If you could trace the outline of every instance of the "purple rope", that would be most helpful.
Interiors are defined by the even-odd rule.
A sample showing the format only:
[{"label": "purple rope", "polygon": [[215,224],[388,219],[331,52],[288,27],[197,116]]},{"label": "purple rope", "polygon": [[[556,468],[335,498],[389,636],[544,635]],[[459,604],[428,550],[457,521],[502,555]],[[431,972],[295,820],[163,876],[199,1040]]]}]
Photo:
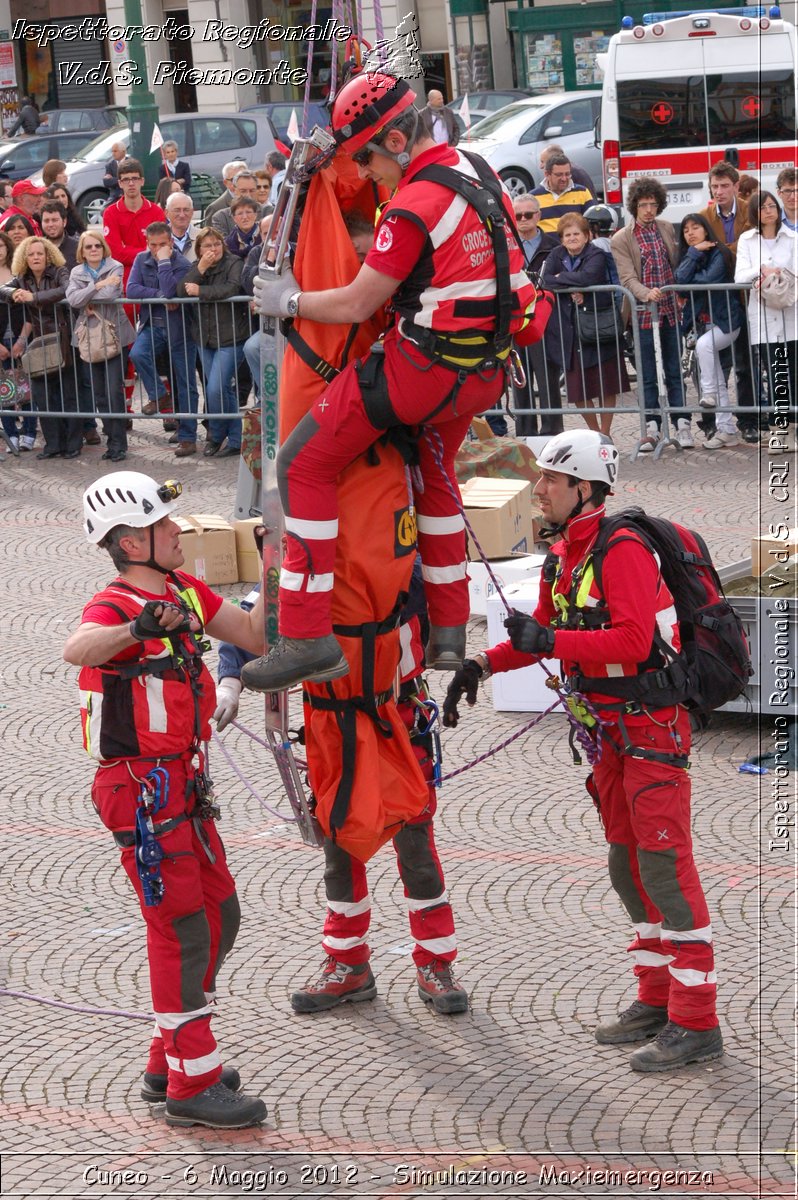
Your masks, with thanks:
[{"label": "purple rope", "polygon": [[493,747],[464,766],[441,777],[441,783],[447,782],[477,765],[487,760],[510,745],[538,724],[545,716],[550,715],[560,702],[558,698],[549,708],[542,712],[507,738]]},{"label": "purple rope", "polygon": [[0,988],[0,995],[18,999],[26,1000],[52,1007],[82,1014],[104,1016],[119,1016],[130,1019],[152,1022],[154,1018],[152,1013],[146,1014],[117,1009],[75,1005],[12,989]]},{"label": "purple rope", "polygon": [[[463,504],[446,471],[443,461],[443,444],[439,432],[433,428],[425,427],[424,433],[435,461],[440,470],[444,480],[478,552],[498,596],[508,613],[513,611],[508,603],[498,579],[467,517]],[[598,744],[589,734],[585,725],[576,718],[569,708],[565,695],[557,687],[556,692],[577,740],[582,748],[589,763],[593,765],[600,756]],[[604,723],[588,700],[580,694],[574,693],[585,706],[588,712],[599,724]],[[551,681],[555,676],[540,659],[538,664]]]},{"label": "purple rope", "polygon": [[[287,816],[270,806],[252,786],[237,766],[232,757],[224,745],[218,733],[214,731],[212,735],[213,740],[217,743],[222,754],[238,778],[266,812],[275,818],[288,823],[295,823],[299,820],[295,815]],[[271,752],[274,748],[233,720],[232,725]]]}]

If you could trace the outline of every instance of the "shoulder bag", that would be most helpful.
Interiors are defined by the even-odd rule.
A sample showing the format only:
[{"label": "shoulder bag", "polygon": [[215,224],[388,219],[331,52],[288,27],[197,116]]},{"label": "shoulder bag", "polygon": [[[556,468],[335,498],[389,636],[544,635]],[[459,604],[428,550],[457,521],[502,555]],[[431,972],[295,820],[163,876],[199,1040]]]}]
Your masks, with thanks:
[{"label": "shoulder bag", "polygon": [[29,341],[26,351],[21,356],[20,360],[23,371],[29,376],[34,378],[60,370],[64,365],[64,360],[60,333],[49,333]]},{"label": "shoulder bag", "polygon": [[96,315],[90,316],[86,315],[84,320],[79,323],[76,332],[77,347],[81,359],[88,363],[99,363],[118,356],[121,352],[121,346],[116,326],[113,322]]}]

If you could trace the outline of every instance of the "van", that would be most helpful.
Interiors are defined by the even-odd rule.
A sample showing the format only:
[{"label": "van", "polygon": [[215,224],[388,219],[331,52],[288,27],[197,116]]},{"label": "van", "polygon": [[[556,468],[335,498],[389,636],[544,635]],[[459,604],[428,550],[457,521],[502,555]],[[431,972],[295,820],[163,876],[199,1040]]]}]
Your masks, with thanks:
[{"label": "van", "polygon": [[641,176],[655,176],[667,190],[668,205],[662,216],[676,223],[708,202],[708,171],[717,161],[728,160],[743,173],[753,173],[766,189],[775,191],[775,180],[781,169],[796,164],[796,29],[780,17],[778,8],[750,7],[712,11],[646,14],[638,26],[627,16],[598,62],[604,70],[600,130],[606,203],[624,207],[631,182]]},{"label": "van", "polygon": [[[269,117],[264,114],[198,113],[160,115],[157,126],[165,142],[171,139],[177,143],[179,157],[188,161],[193,171],[220,177],[224,166],[229,161],[241,159],[252,169],[263,167],[266,155],[275,150],[274,129]],[[111,157],[111,147],[114,143],[129,144],[129,128],[125,125],[117,127],[93,141],[80,155],[67,162],[68,187],[79,210],[86,210],[90,220],[94,213],[100,213],[108,201],[108,194],[103,184],[105,166]],[[34,182],[40,182],[40,176],[34,176]]]}]

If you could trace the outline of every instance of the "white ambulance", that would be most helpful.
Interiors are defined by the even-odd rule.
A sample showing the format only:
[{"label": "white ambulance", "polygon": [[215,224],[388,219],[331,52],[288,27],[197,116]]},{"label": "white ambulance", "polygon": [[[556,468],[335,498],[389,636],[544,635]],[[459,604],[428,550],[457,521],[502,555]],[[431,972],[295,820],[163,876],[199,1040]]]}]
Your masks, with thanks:
[{"label": "white ambulance", "polygon": [[726,159],[742,172],[753,174],[772,192],[780,169],[796,164],[796,27],[780,18],[779,8],[746,7],[711,11],[646,14],[639,26],[625,16],[621,31],[612,37],[607,53],[598,57],[604,72],[600,128],[606,202],[624,208],[629,185],[642,175],[657,177],[669,195],[664,217],[678,223],[685,214],[703,208],[709,200],[707,172],[715,162]]}]

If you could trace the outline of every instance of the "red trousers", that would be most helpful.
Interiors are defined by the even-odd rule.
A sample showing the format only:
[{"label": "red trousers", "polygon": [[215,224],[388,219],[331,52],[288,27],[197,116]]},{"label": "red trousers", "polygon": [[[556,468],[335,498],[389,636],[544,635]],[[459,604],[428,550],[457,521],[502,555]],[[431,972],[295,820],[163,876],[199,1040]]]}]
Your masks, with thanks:
[{"label": "red trousers", "polygon": [[[199,832],[192,820],[186,820],[158,839],[166,855],[160,866],[165,893],[159,906],[144,906],[134,847],[121,849],[121,862],[139,898],[146,927],[151,994],[157,1030],[151,1044],[147,1071],[168,1075],[167,1095],[180,1100],[196,1094],[220,1079],[222,1065],[210,1024],[217,972],[234,943],[240,920],[240,909],[233,879],[226,865],[225,853],[213,821],[202,821]],[[132,831],[141,788],[124,762],[98,770],[92,789],[92,800],[104,825],[112,831]],[[194,770],[189,762],[178,760],[162,764],[169,772],[168,804],[152,818],[157,823],[177,817],[192,805],[190,783]],[[154,764],[131,760],[129,769],[141,779]]]},{"label": "red trousers", "polygon": [[[331,604],[338,525],[336,482],[339,473],[383,434],[368,419],[354,362],[335,378],[278,451],[277,470],[285,523],[287,548],[280,579],[280,632],[287,637],[318,637],[331,633]],[[492,407],[505,388],[504,366],[486,373],[467,375],[450,403],[443,403],[458,383],[456,370],[431,363],[409,342],[392,330],[385,338],[385,373],[391,405],[400,424],[416,425],[428,421],[440,437],[445,479],[424,436],[420,440],[423,492],[414,497],[418,513],[418,538],[431,623],[443,626],[463,625],[470,616],[463,521],[446,479],[459,497],[453,462],[473,415]]]},{"label": "red trousers", "polygon": [[[704,1030],[716,1026],[716,986],[710,917],[693,856],[690,823],[690,777],[685,768],[633,757],[623,751],[620,731],[611,727],[603,732],[601,758],[593,767],[593,781],[607,842],[610,879],[632,922],[636,937],[628,949],[634,957],[639,999],[648,1005],[667,1006],[669,1019],[686,1028]],[[646,750],[666,753],[689,752],[691,733],[687,711],[680,708],[655,713],[656,723],[648,717],[625,718],[632,743]]]}]

